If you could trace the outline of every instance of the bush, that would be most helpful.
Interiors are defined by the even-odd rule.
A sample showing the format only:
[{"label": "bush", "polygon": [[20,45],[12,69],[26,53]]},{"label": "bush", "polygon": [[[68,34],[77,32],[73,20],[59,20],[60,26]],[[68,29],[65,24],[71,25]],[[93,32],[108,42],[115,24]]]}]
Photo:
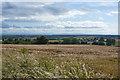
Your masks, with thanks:
[{"label": "bush", "polygon": [[26,48],[22,48],[21,51],[21,53],[25,54],[23,53],[28,53],[28,49]]},{"label": "bush", "polygon": [[104,42],[100,42],[97,44],[101,45],[105,45],[105,43]]},{"label": "bush", "polygon": [[43,35],[39,37],[37,37],[36,44],[47,44],[48,43],[48,39],[44,36]]},{"label": "bush", "polygon": [[112,44],[112,40],[111,39],[107,39],[106,44],[107,46],[111,46]]},{"label": "bush", "polygon": [[47,44],[59,44],[59,42],[50,42]]},{"label": "bush", "polygon": [[63,40],[63,44],[71,44],[71,42],[72,44],[71,39],[67,38]]},{"label": "bush", "polygon": [[115,39],[112,39],[111,41],[113,46],[114,44],[115,46],[115,41],[116,43]]},{"label": "bush", "polygon": [[79,44],[79,40],[77,38],[73,38],[72,40],[72,44]]},{"label": "bush", "polygon": [[82,41],[81,44],[87,44],[87,42]]},{"label": "bush", "polygon": [[100,37],[100,41],[99,39],[100,42],[104,42],[104,37]]},{"label": "bush", "polygon": [[98,45],[98,42],[93,42],[92,45]]}]

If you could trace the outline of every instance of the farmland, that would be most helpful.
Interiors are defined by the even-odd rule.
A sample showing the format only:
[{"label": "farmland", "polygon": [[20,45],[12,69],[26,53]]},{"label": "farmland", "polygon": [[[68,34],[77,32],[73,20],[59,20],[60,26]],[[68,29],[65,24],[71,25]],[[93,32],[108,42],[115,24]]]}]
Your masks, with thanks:
[{"label": "farmland", "polygon": [[117,78],[118,76],[118,55],[117,50],[118,52],[118,47],[108,46],[90,45],[27,45],[3,44],[2,47],[2,65],[3,69],[2,70],[2,74],[3,78]]},{"label": "farmland", "polygon": [[120,42],[118,36],[116,35],[38,35],[40,36],[36,35],[31,36],[29,35],[20,35],[22,36],[18,35],[6,35],[5,37],[5,34],[0,42],[1,45],[1,43],[4,44],[33,44],[31,45],[36,44],[63,44],[61,45],[65,44],[69,44],[73,45],[71,44],[86,45],[99,45],[110,46],[114,46],[118,47],[120,46]]}]

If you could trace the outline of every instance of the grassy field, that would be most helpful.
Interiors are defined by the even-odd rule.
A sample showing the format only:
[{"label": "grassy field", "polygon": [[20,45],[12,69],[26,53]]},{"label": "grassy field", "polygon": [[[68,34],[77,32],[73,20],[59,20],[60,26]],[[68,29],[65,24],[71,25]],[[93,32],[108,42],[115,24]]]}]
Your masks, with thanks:
[{"label": "grassy field", "polygon": [[3,44],[2,47],[2,74],[3,78],[117,78],[118,76],[118,55],[117,50],[118,52],[118,47],[108,46],[87,45],[15,45]]}]

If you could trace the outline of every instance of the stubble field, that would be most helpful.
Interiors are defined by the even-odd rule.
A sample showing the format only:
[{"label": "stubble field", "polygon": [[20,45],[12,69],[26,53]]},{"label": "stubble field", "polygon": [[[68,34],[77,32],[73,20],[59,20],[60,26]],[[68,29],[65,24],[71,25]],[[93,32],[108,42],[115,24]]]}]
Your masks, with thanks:
[{"label": "stubble field", "polygon": [[88,45],[19,45],[3,44],[2,47],[2,74],[3,78],[117,78],[118,76],[118,47],[106,46]]}]

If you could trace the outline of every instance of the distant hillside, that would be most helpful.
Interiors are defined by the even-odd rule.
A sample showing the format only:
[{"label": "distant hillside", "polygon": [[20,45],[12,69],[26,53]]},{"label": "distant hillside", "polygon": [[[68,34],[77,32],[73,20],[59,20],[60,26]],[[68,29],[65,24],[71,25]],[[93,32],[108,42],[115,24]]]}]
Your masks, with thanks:
[{"label": "distant hillside", "polygon": [[[107,38],[111,38],[118,39],[116,38],[120,37],[120,34],[119,36],[117,35],[45,35],[48,39],[52,39],[56,40],[57,39],[70,38],[79,37],[83,38],[88,37],[99,37],[97,38],[102,37]],[[41,36],[39,35],[4,35],[3,34],[2,39],[11,38],[33,38]]]}]

